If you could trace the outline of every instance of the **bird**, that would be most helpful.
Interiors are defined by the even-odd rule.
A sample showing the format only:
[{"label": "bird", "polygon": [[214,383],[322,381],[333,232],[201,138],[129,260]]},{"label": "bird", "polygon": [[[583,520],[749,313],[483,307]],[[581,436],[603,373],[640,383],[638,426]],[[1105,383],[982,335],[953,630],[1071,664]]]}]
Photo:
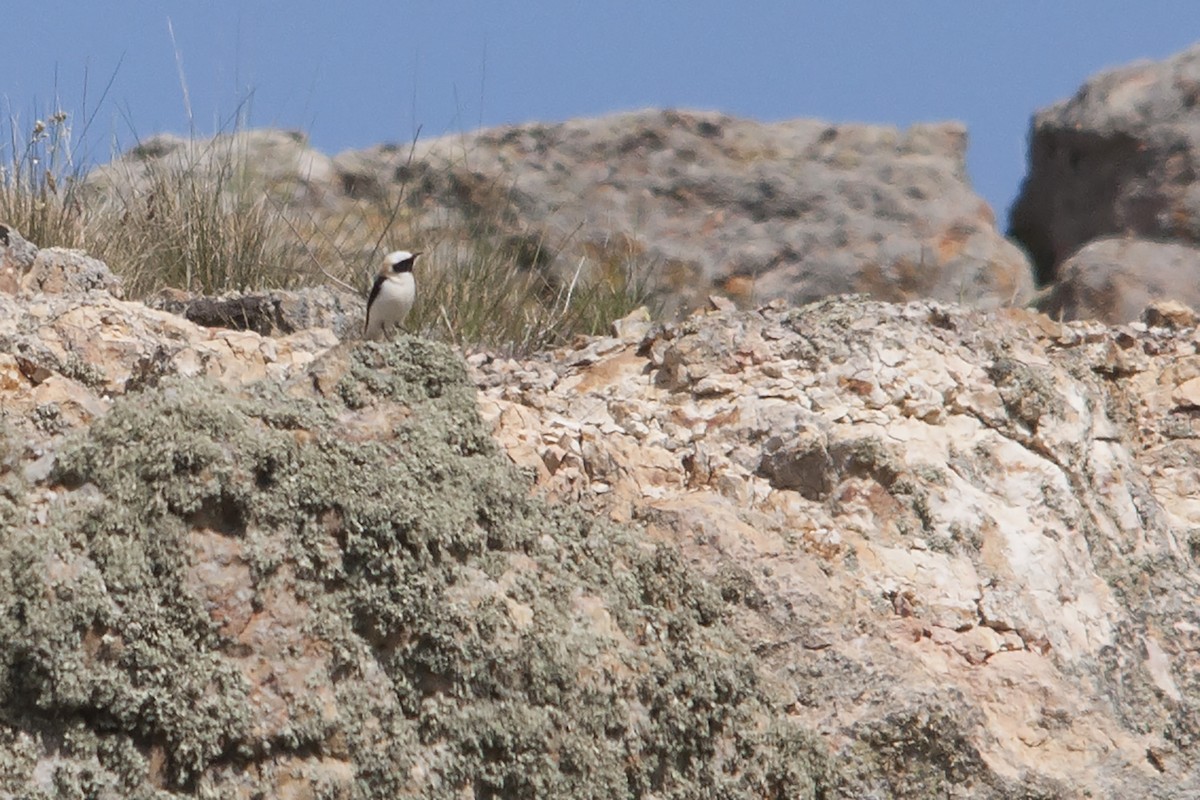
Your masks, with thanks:
[{"label": "bird", "polygon": [[415,260],[422,253],[397,250],[387,255],[381,268],[375,279],[368,298],[364,335],[365,339],[376,340],[384,337],[389,331],[401,325],[415,302],[416,290],[413,268]]}]

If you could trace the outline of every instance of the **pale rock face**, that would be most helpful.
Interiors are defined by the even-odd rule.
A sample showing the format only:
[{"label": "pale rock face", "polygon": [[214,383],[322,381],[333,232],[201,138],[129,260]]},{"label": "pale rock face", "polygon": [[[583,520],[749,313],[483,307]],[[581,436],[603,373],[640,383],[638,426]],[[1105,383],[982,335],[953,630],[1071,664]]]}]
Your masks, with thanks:
[{"label": "pale rock face", "polygon": [[101,291],[84,295],[40,295],[28,302],[0,293],[0,334],[9,344],[7,353],[0,354],[0,383],[6,387],[5,402],[6,420],[30,426],[49,413],[63,430],[87,423],[106,410],[111,398],[152,383],[164,375],[205,376],[236,387],[262,380],[283,380],[310,363],[322,352],[338,343],[330,329],[308,329],[277,339],[250,332],[201,327],[170,313],[150,309],[140,303],[123,301]]},{"label": "pale rock face", "polygon": [[[883,300],[900,301],[929,297],[991,309],[1024,303],[1033,295],[1034,281],[1028,257],[996,229],[994,212],[970,186],[966,168],[967,131],[960,122],[917,124],[907,128],[798,119],[765,123],[708,111],[650,109],[552,124],[532,123],[377,146],[329,157],[312,149],[302,133],[274,130],[246,130],[192,142],[168,135],[156,136],[87,176],[87,188],[99,197],[147,193],[155,175],[182,169],[218,179],[230,162],[238,165],[238,182],[222,181],[229,191],[251,185],[301,219],[332,231],[340,243],[347,234],[345,218],[374,218],[381,207],[395,209],[448,260],[471,258],[485,237],[567,285],[579,274],[612,277],[625,269],[671,313],[691,311],[716,293],[744,307],[780,297],[796,304],[846,292],[862,292]],[[373,253],[374,227],[364,236],[351,233],[339,251]]]},{"label": "pale rock face", "polygon": [[[1024,310],[991,315],[925,302],[896,306],[848,298],[797,309],[771,306],[756,312],[721,311],[631,338],[602,340],[526,363],[473,357],[482,411],[515,462],[530,469],[550,497],[585,502],[617,519],[640,521],[651,537],[672,540],[707,575],[736,569],[755,598],[734,615],[786,696],[820,675],[829,695],[800,701],[792,712],[821,730],[849,732],[873,706],[925,693],[951,698],[980,714],[972,734],[989,766],[1002,776],[1039,775],[1105,795],[1120,782],[1184,777],[1195,753],[1178,750],[1169,735],[1183,709],[1196,707],[1200,661],[1187,643],[1195,638],[1194,608],[1200,591],[1194,559],[1200,490],[1192,383],[1200,374],[1199,341],[1194,331],[1059,324]],[[1141,687],[1136,709],[1112,705],[1123,684]],[[859,670],[871,676],[858,686],[846,676]]]},{"label": "pale rock face", "polygon": [[70,294],[99,290],[120,298],[122,294],[120,279],[116,277],[105,263],[89,256],[81,250],[52,247],[39,249],[29,271],[21,280],[21,290],[27,293]]},{"label": "pale rock face", "polygon": [[90,172],[86,180],[90,187],[102,190],[118,187],[124,190],[145,191],[152,183],[152,166],[161,170],[195,170],[198,174],[213,173],[233,163],[246,172],[238,180],[260,180],[273,196],[288,202],[320,203],[336,182],[331,159],[308,146],[307,136],[301,132],[275,129],[260,129],[221,134],[208,140],[191,140],[168,134],[154,135],[111,163]]},{"label": "pale rock face", "polygon": [[[1155,242],[1194,246],[1200,239],[1200,196],[1194,174],[1200,142],[1200,109],[1197,105],[1197,77],[1200,73],[1200,46],[1195,45],[1160,62],[1139,61],[1091,76],[1072,96],[1035,113],[1029,134],[1029,169],[1011,213],[1011,233],[1030,254],[1041,284],[1066,276],[1065,262],[1091,241],[1129,236],[1144,240],[1139,256],[1152,258],[1150,266],[1118,271],[1114,279],[1127,281],[1128,292],[1135,296],[1146,289],[1138,286],[1139,279],[1163,282],[1170,288],[1179,281],[1167,274],[1170,261],[1179,262],[1178,253],[1152,247]],[[1112,271],[1111,249],[1084,259]]]},{"label": "pale rock face", "polygon": [[[1030,781],[1105,796],[1186,796],[1200,790],[1195,726],[1200,694],[1197,552],[1200,548],[1200,337],[1178,309],[1165,311],[1176,327],[1063,324],[1024,310],[989,313],[928,301],[899,305],[842,297],[801,308],[728,309],[659,327],[636,315],[613,327],[617,334],[524,360],[469,356],[479,410],[510,459],[533,476],[542,494],[642,528],[647,542],[666,543],[718,588],[729,623],[747,646],[780,714],[817,733],[836,760],[854,760],[856,748],[917,724],[926,732],[947,721],[979,760],[950,783],[1004,786]],[[323,396],[339,440],[389,448],[413,412],[394,397],[343,398],[352,352],[324,327],[277,337],[210,327],[94,291],[0,296],[0,378],[5,426],[20,446],[2,461],[27,481],[29,526],[44,525],[67,495],[84,504],[88,491],[53,484],[53,461],[65,435],[105,418],[114,401],[170,376],[204,376],[238,393],[281,381],[292,397]],[[333,659],[339,647],[312,632],[323,608],[319,593],[305,593],[277,530],[224,531],[229,522],[199,515],[186,527],[184,590],[200,602],[255,712],[244,733],[248,740],[279,743],[300,729],[327,733],[320,757],[304,750],[265,754],[253,766],[281,787],[349,786],[355,779]],[[511,646],[542,620],[519,590],[547,567],[514,550],[497,574],[467,568],[446,598],[456,609],[499,609],[498,646]],[[627,670],[615,656],[630,635],[600,597],[581,592],[564,599],[573,624],[612,644],[605,670]],[[91,582],[87,558],[70,551],[46,555],[48,587]],[[380,704],[396,700],[373,656],[360,678]],[[437,753],[413,762],[412,784],[426,786],[437,765]],[[331,531],[311,558],[339,564],[343,549]],[[315,433],[276,418],[297,447],[311,447]],[[84,644],[102,654],[120,645],[119,637],[101,633]],[[364,345],[369,357],[390,357],[386,346]],[[254,577],[263,564],[274,564],[269,581]],[[336,531],[336,514],[319,521]]]}]

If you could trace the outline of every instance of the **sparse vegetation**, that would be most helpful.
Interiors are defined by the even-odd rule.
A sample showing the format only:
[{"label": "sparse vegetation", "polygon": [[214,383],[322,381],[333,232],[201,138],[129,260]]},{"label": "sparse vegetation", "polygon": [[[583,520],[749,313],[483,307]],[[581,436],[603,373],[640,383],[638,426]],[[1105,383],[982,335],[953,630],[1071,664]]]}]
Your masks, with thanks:
[{"label": "sparse vegetation", "polygon": [[68,118],[65,112],[56,111],[45,119],[36,119],[26,132],[17,118],[10,117],[8,157],[0,161],[0,221],[15,227],[30,241],[47,246],[83,247],[86,242],[83,208],[78,198],[80,170],[73,160]]},{"label": "sparse vegetation", "polygon": [[241,129],[203,140],[149,139],[90,176],[74,156],[70,116],[60,110],[22,131],[16,118],[10,119],[9,155],[0,177],[0,218],[36,245],[81,248],[105,262],[123,279],[127,296],[138,300],[169,286],[204,294],[329,284],[364,293],[366,283],[386,248],[401,245],[426,252],[418,264],[419,302],[408,322],[410,330],[450,343],[526,352],[604,330],[613,321],[647,302],[649,288],[635,255],[581,264],[570,281],[558,280],[546,267],[552,247],[533,236],[519,241],[501,233],[513,210],[505,206],[503,192],[455,228],[426,232],[413,223],[411,189],[407,184],[362,201],[333,204],[338,210],[316,212],[293,201],[298,187],[265,172],[265,160]]},{"label": "sparse vegetation", "polygon": [[174,159],[145,159],[140,180],[89,188],[88,209],[94,214],[93,225],[100,225],[89,238],[90,249],[121,275],[131,296],[140,298],[168,285],[208,294],[234,290],[287,288],[314,283],[313,270],[301,267],[303,253],[280,207],[274,203],[255,176],[246,153],[239,149],[236,137],[218,137],[207,141],[181,143]]},{"label": "sparse vegetation", "polygon": [[481,345],[526,353],[559,343],[577,334],[603,333],[612,322],[648,302],[649,291],[632,263],[596,270],[584,278],[582,266],[569,283],[556,282],[543,268],[527,268],[510,245],[496,243],[488,237],[479,237],[468,252],[457,258],[429,261],[418,270],[420,296],[409,323],[411,328],[437,339],[462,346]]}]

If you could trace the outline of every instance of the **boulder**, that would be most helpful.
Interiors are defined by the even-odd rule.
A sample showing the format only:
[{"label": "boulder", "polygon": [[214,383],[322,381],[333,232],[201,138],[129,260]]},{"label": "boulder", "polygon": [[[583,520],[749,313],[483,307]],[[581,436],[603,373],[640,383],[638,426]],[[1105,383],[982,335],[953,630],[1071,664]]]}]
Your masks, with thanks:
[{"label": "boulder", "polygon": [[202,139],[190,139],[168,134],[152,136],[112,162],[88,172],[86,190],[102,194],[116,194],[126,198],[138,197],[151,198],[156,184],[166,174],[193,175],[197,191],[245,192],[248,182],[258,183],[267,196],[279,203],[310,207],[322,204],[336,183],[335,171],[329,157],[309,147],[307,135],[298,131],[271,129],[249,129]]},{"label": "boulder", "polygon": [[1148,306],[1159,301],[1173,301],[1200,308],[1200,248],[1182,244],[1134,238],[1116,238],[1106,237],[1089,242],[1059,266],[1057,281],[1038,305],[1051,317],[1066,319],[1095,319],[1110,324],[1123,324],[1139,320]]},{"label": "boulder", "polygon": [[1105,236],[1124,235],[1192,244],[1200,243],[1200,184],[1196,181],[1200,157],[1200,44],[1161,62],[1143,61],[1101,73],[1087,81],[1072,97],[1035,113],[1030,133],[1028,173],[1011,213],[1010,232],[1031,254],[1040,284],[1055,280],[1064,261],[1089,241]]},{"label": "boulder", "polygon": [[[682,562],[674,548],[575,509],[549,508],[491,439],[462,359],[449,347],[407,336],[393,343],[332,347],[329,331],[282,338],[200,327],[172,314],[96,294],[0,299],[0,668],[0,795],[18,797],[500,797],[703,796],[716,788],[724,798],[818,797],[843,782],[825,747],[806,727],[786,719],[744,643],[722,622],[722,597]],[[81,414],[64,406],[75,398],[91,399]]]},{"label": "boulder", "polygon": [[177,290],[164,290],[148,301],[148,306],[184,316],[190,321],[202,326],[254,331],[265,336],[284,336],[303,330],[314,328],[328,328],[340,339],[356,338],[362,332],[364,299],[325,286],[307,289],[254,292],[233,292],[214,297],[189,293]]},{"label": "boulder", "polygon": [[15,294],[20,290],[23,280],[32,267],[38,251],[37,247],[23,238],[15,228],[6,224],[0,224],[0,292]]},{"label": "boulder", "polygon": [[81,250],[56,247],[38,249],[29,271],[21,279],[21,291],[51,294],[69,294],[93,291],[101,291],[118,298],[123,294],[121,280],[111,271],[106,263],[91,257]]},{"label": "boulder", "polygon": [[[211,327],[103,293],[0,295],[0,624],[1,794],[288,796],[642,795],[756,797],[1185,797],[1200,791],[1200,667],[1196,660],[1200,372],[1194,329],[1057,322],[1024,309],[989,313],[928,301],[897,305],[853,298],[743,311],[726,307],[674,324],[652,325],[634,315],[608,335],[521,360],[477,352],[468,357],[419,338],[342,345],[323,327],[279,337]],[[1165,306],[1162,318],[1187,321],[1179,307]]]},{"label": "boulder", "polygon": [[0,223],[0,292],[12,295],[37,293],[54,295],[83,293],[98,291],[120,298],[123,294],[121,281],[104,262],[89,256],[82,250],[57,247],[39,249],[36,245],[23,238],[15,228]]},{"label": "boulder", "polygon": [[965,171],[966,129],[958,123],[918,125],[906,130],[883,126],[838,124],[802,119],[767,124],[710,112],[649,110],[560,123],[510,126],[419,142],[412,146],[384,145],[338,155],[333,161],[350,196],[374,201],[397,197],[425,229],[454,229],[499,236],[506,246],[523,248],[531,266],[545,266],[566,282],[582,261],[602,270],[634,268],[671,310],[701,307],[714,291],[750,305],[775,298],[801,303],[831,294],[861,291],[889,301],[931,296],[994,309],[1030,298],[1033,278],[1025,256],[996,231],[992,211],[971,189]]},{"label": "boulder", "polygon": [[560,123],[507,126],[405,144],[383,144],[329,158],[311,149],[301,133],[254,129],[195,141],[159,135],[88,175],[86,189],[102,197],[119,197],[118,208],[150,215],[162,200],[154,188],[166,173],[194,177],[197,186],[245,200],[247,186],[270,199],[283,222],[274,236],[306,231],[303,251],[341,269],[370,261],[382,238],[422,241],[432,264],[483,258],[498,251],[546,277],[552,288],[568,286],[577,277],[643,287],[668,316],[704,306],[712,295],[726,296],[745,308],[778,297],[797,304],[834,294],[859,292],[890,301],[929,297],[991,308],[1023,303],[1032,296],[1033,280],[1028,258],[996,230],[992,209],[970,188],[965,163],[967,132],[960,123],[921,124],[908,129],[799,119],[767,124],[713,112],[649,110]]}]

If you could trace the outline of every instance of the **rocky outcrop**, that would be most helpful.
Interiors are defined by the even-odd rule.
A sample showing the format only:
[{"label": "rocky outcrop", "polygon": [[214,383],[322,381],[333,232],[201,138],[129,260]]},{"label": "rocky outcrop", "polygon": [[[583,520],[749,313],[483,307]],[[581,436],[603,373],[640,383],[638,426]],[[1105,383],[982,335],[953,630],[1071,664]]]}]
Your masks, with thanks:
[{"label": "rocky outcrop", "polygon": [[198,191],[244,192],[249,184],[258,184],[267,196],[280,203],[317,208],[330,199],[330,191],[336,184],[336,172],[329,157],[311,148],[304,133],[290,130],[260,129],[218,135],[209,139],[191,139],[168,134],[158,134],[145,140],[110,164],[96,168],[87,175],[87,189],[102,196],[113,195],[150,199],[165,173],[192,174]]},{"label": "rocky outcrop", "polygon": [[1102,73],[1088,81],[1073,97],[1038,112],[1033,119],[1029,149],[1029,172],[1011,214],[1011,233],[1031,253],[1041,284],[1057,279],[1060,265],[1079,248],[1095,238],[1126,235],[1194,244],[1200,243],[1200,195],[1195,187],[1200,158],[1200,45],[1161,62],[1140,62]]},{"label": "rocky outcrop", "polygon": [[799,120],[767,124],[706,112],[646,111],[556,124],[528,124],[444,137],[407,147],[388,145],[340,155],[333,162],[351,196],[377,199],[401,196],[425,225],[505,234],[525,241],[543,259],[561,257],[568,278],[582,258],[599,265],[636,262],[650,269],[651,283],[671,307],[696,307],[712,292],[750,304],[780,297],[796,303],[851,290],[890,300],[931,297],[993,308],[1025,301],[1031,294],[1032,278],[1026,257],[995,230],[992,210],[968,186],[965,167],[966,130],[958,124],[920,125],[908,129]]},{"label": "rocky outcrop", "polygon": [[724,602],[711,584],[691,574],[674,549],[568,508],[548,508],[497,448],[477,414],[476,392],[459,357],[443,346],[408,337],[389,345],[340,346],[326,329],[275,339],[247,331],[203,328],[175,315],[95,292],[0,297],[0,724],[0,794],[24,797],[379,797],[692,795],[717,789],[729,797],[825,795],[842,780],[819,738],[775,711],[775,698],[753,667],[753,655],[722,621]]},{"label": "rocky outcrop", "polygon": [[23,279],[31,269],[38,250],[33,244],[24,239],[16,229],[9,225],[0,223],[0,292],[12,294],[20,290]]},{"label": "rocky outcrop", "polygon": [[[784,786],[840,787],[834,796],[923,796],[955,789],[976,796],[1074,797],[1078,786],[1098,797],[1189,796],[1197,674],[1189,615],[1196,602],[1191,410],[1200,403],[1200,358],[1193,333],[1060,325],[1022,311],[998,318],[925,303],[904,307],[841,300],[799,310],[727,311],[664,329],[633,323],[616,337],[524,363],[473,357],[483,412],[507,452],[550,496],[644,528],[642,535],[560,519],[548,534],[520,484],[488,455],[483,432],[468,425],[475,401],[449,353],[409,338],[394,347],[336,348],[277,379],[248,380],[243,367],[212,368],[206,381],[164,358],[155,386],[88,375],[64,360],[35,362],[6,380],[6,592],[23,604],[24,625],[5,629],[9,673],[22,677],[4,707],[21,718],[9,787],[49,774],[62,785],[124,786],[139,781],[180,793],[197,786],[280,792],[287,787],[415,787],[484,769],[471,755],[481,741],[459,738],[487,720],[513,763],[557,718],[535,703],[541,674],[593,674],[549,659],[542,636],[609,664],[598,690],[606,705],[635,685],[613,680],[654,654],[625,649],[662,625],[673,648],[696,646],[651,675],[669,687],[662,703],[687,697],[742,725],[821,732],[822,742],[755,740],[753,762],[721,767],[778,773],[781,757],[816,765]],[[83,328],[127,348],[86,353],[118,377],[141,357],[127,344],[162,314],[92,296],[69,298],[86,311],[35,318],[38,330]],[[412,498],[480,497],[456,513],[488,515],[476,535],[439,506],[410,508]],[[646,594],[674,609],[694,592],[698,629],[631,601]],[[409,585],[416,575],[448,581],[426,599],[403,593],[395,606],[368,598]],[[74,386],[96,406],[85,417],[60,399],[28,397],[53,385]],[[413,713],[443,738],[413,744],[400,721]],[[573,548],[602,541],[623,554],[601,564]],[[707,700],[685,688],[702,677],[724,681]],[[203,709],[206,726],[173,717],[179,703]],[[212,333],[179,319],[176,336],[202,341]],[[618,563],[662,584],[627,586]],[[552,760],[541,780],[575,787]],[[453,444],[447,453],[424,426],[437,421]],[[736,679],[706,648],[740,659]],[[587,693],[553,701],[587,714]],[[515,773],[489,773],[495,785],[525,786]],[[74,749],[52,756],[49,743],[67,734]],[[573,732],[578,748],[599,734],[586,726]],[[459,629],[416,631],[450,616]],[[527,649],[530,661],[484,661]],[[375,570],[394,561],[397,584]],[[818,766],[829,748],[840,768]],[[681,785],[718,776],[688,772]],[[374,486],[406,486],[395,498]],[[132,714],[144,692],[155,702]]]},{"label": "rocky outcrop", "polygon": [[1200,309],[1200,249],[1187,245],[1130,238],[1101,238],[1088,243],[1060,265],[1056,282],[1038,306],[1052,317],[1068,319],[1094,319],[1110,324],[1119,324],[1135,320],[1147,306],[1164,298]]},{"label": "rocky outcrop", "polygon": [[[1195,624],[1199,462],[1194,411],[1200,406],[1200,342],[1193,331],[1060,323],[1023,310],[990,315],[924,301],[903,306],[839,298],[803,308],[770,307],[754,312],[723,311],[522,362],[473,357],[484,414],[507,452],[550,495],[644,527],[649,540],[675,545],[694,569],[721,588],[735,630],[751,645],[790,717],[822,732],[839,759],[853,759],[863,745],[893,754],[896,773],[849,796],[914,796],[912,779],[930,796],[986,794],[982,786],[1024,781],[1040,797],[1190,797],[1198,792],[1200,673]],[[903,754],[953,748],[955,766],[905,766]]]},{"label": "rocky outcrop", "polygon": [[452,350],[411,336],[387,344],[343,342],[321,327],[278,338],[210,327],[97,290],[0,295],[0,790],[15,796],[508,796],[1189,798],[1200,792],[1200,630],[1195,623],[1200,489],[1200,339],[1181,308],[1159,307],[1156,327],[1057,322],[1026,310],[986,312],[928,301],[896,305],[847,296],[803,307],[722,308],[666,326],[634,314],[607,336],[520,361]]},{"label": "rocky outcrop", "polygon": [[[189,358],[162,357],[154,381],[121,380],[141,359],[138,336],[204,342],[215,333],[146,308],[93,294],[61,298],[77,306],[19,323],[80,348],[75,325],[117,347],[86,352],[94,376],[63,360],[30,362],[10,333],[15,369],[6,380],[2,580],[20,615],[5,615],[8,734],[4,788],[98,786],[117,793],[145,785],[181,794],[203,791],[449,792],[469,778],[490,787],[587,786],[710,786],[730,773],[788,796],[1006,796],[1185,797],[1194,792],[1197,667],[1190,615],[1196,601],[1193,412],[1200,403],[1200,357],[1194,331],[1057,324],[1023,311],[994,316],[929,303],[895,306],[845,298],[797,310],[723,311],[664,328],[632,320],[615,336],[525,362],[472,356],[479,400],[449,351],[411,338],[390,346],[333,347],[315,359],[251,379],[232,352],[212,356],[208,379],[185,371]],[[473,412],[477,403],[505,451],[561,510],[528,500],[525,484],[498,460]],[[86,414],[35,392],[71,385],[95,406]],[[583,767],[540,749],[548,740],[591,755]],[[677,741],[668,724],[733,734]],[[687,746],[686,768],[657,776],[660,766]],[[278,341],[240,332],[259,354]]]},{"label": "rocky outcrop", "polygon": [[111,272],[107,264],[91,257],[79,250],[55,247],[40,249],[28,241],[15,228],[0,223],[0,294],[31,294],[35,293],[56,294],[85,292],[97,290],[119,298],[122,294],[121,280]]},{"label": "rocky outcrop", "polygon": [[565,286],[581,271],[587,277],[645,284],[668,315],[702,305],[710,294],[725,295],[748,307],[776,297],[799,303],[849,290],[892,301],[928,297],[992,308],[1022,303],[1032,295],[1031,268],[1024,254],[996,231],[992,210],[968,185],[965,166],[966,130],[957,123],[918,125],[908,129],[802,120],[765,124],[709,112],[648,111],[554,124],[527,124],[326,156],[311,149],[299,133],[251,130],[194,143],[162,135],[87,176],[89,190],[100,197],[119,196],[140,214],[154,213],[156,179],[177,172],[193,175],[197,184],[232,193],[254,183],[288,219],[288,234],[305,231],[305,264],[314,256],[337,271],[346,263],[356,269],[377,251],[383,224],[391,241],[402,234],[428,253],[429,268],[455,263],[473,248],[498,248]]},{"label": "rocky outcrop", "polygon": [[578,513],[545,508],[497,451],[475,412],[475,393],[458,359],[447,348],[407,338],[394,346],[365,346],[331,355],[297,381],[234,392],[210,380],[176,379],[118,400],[107,414],[54,450],[48,475],[32,485],[6,472],[0,587],[5,764],[4,792],[28,795],[303,797],[595,796],[690,794],[720,786],[729,797],[812,797],[833,787],[837,775],[817,739],[776,712],[746,648],[721,621],[722,601],[709,585],[691,576],[674,551]]},{"label": "rocky outcrop", "polygon": [[0,291],[0,390],[3,426],[14,442],[23,442],[20,452],[37,461],[27,474],[42,477],[52,460],[48,450],[65,435],[106,415],[116,397],[157,385],[164,377],[213,380],[235,388],[266,380],[277,381],[290,377],[339,341],[330,329],[313,327],[273,339],[227,327],[200,327],[175,314],[120,299],[120,284],[104,264],[75,251],[56,248],[39,249],[9,228],[7,246],[0,246],[0,266],[13,263],[11,292]]},{"label": "rocky outcrop", "polygon": [[176,290],[165,290],[148,300],[149,306],[183,316],[201,326],[253,331],[266,336],[284,336],[311,328],[327,328],[340,339],[357,338],[362,332],[364,309],[363,298],[325,287],[307,289],[254,292],[234,292],[215,297],[193,294]]}]

